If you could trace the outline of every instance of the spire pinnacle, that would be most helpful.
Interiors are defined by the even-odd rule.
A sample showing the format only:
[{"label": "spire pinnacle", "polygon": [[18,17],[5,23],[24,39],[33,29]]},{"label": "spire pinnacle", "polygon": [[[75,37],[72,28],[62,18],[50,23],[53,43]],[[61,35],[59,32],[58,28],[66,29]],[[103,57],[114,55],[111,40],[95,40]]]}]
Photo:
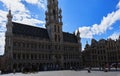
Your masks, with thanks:
[{"label": "spire pinnacle", "polygon": [[12,17],[11,11],[10,9],[7,15],[8,21],[12,21],[13,15]]},{"label": "spire pinnacle", "polygon": [[77,36],[80,36],[80,31],[78,29],[77,34]]},{"label": "spire pinnacle", "polygon": [[119,38],[120,40],[120,36],[119,34]]}]

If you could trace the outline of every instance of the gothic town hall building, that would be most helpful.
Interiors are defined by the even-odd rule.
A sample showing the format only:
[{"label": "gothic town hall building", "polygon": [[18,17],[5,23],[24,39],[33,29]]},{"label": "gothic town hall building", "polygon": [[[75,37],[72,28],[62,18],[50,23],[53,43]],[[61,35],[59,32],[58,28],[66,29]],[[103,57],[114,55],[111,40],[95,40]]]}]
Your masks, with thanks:
[{"label": "gothic town hall building", "polygon": [[47,0],[47,11],[45,12],[46,18],[45,17],[46,22],[45,26],[47,27],[45,28],[41,28],[33,26],[22,24],[20,23],[12,22],[12,19],[13,17],[11,13],[11,10],[9,10],[9,12],[7,16],[8,20],[6,25],[7,29],[6,34],[6,38],[5,43],[6,41],[5,48],[5,53],[1,60],[2,60],[1,66],[1,70],[6,71],[13,71],[13,70],[17,71],[21,71],[24,69],[44,70],[51,70],[68,69],[75,68],[79,69],[81,65],[81,49],[80,34],[81,33],[77,32],[76,36],[75,33],[71,34],[72,33],[63,32],[62,29],[63,24],[62,21],[62,14],[61,16],[62,11],[59,7],[58,9],[58,0]]}]

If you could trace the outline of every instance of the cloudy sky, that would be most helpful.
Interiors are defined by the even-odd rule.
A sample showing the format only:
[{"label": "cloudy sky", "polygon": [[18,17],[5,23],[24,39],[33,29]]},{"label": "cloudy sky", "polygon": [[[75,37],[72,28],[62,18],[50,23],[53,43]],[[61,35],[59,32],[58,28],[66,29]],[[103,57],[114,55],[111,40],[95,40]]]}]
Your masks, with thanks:
[{"label": "cloudy sky", "polygon": [[[120,34],[120,1],[118,0],[80,0],[59,0],[59,7],[62,8],[63,22],[63,31],[72,33],[76,30],[79,30],[81,33],[81,35],[83,47],[83,49],[86,42],[87,40],[90,44],[90,41],[93,37],[94,38],[97,40],[98,40],[102,38],[106,39],[109,38],[117,39]],[[4,46],[5,43],[4,40],[5,39],[4,34],[6,30],[5,26],[6,24],[6,16],[10,8],[12,11],[13,17],[13,21],[21,23],[44,28],[45,20],[45,15],[46,5],[47,4],[46,0],[0,0],[0,54],[3,54]]]}]

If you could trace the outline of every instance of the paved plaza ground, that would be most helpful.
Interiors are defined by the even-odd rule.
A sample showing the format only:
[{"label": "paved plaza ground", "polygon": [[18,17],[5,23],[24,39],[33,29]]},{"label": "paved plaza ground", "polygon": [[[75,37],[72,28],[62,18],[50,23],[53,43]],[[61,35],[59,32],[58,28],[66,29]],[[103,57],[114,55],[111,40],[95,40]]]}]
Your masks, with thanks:
[{"label": "paved plaza ground", "polygon": [[120,76],[120,71],[115,71],[117,72],[113,71],[108,72],[100,71],[91,71],[91,73],[89,73],[85,70],[86,71],[48,71],[44,72],[30,73],[25,74],[19,73],[17,73],[13,74],[13,73],[1,75],[0,76]]}]

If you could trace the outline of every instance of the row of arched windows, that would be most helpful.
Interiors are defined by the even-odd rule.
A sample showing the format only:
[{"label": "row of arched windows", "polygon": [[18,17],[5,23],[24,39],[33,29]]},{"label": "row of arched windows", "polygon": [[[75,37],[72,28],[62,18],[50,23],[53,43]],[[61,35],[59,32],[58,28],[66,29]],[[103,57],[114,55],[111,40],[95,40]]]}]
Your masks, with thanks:
[{"label": "row of arched windows", "polygon": [[[53,55],[47,54],[36,54],[22,53],[13,53],[13,59],[18,60],[48,60],[53,59],[52,56]],[[71,54],[67,54],[69,55],[65,55],[63,56],[64,60],[71,59],[79,59],[79,56],[77,55]],[[58,59],[61,59],[61,56],[60,55],[56,55],[57,60]]]},{"label": "row of arched windows", "polygon": [[42,61],[42,59],[46,60],[50,59],[50,55],[48,54],[35,54],[23,53],[13,53],[13,57],[14,59],[18,59],[19,61],[19,59],[24,60],[30,60],[28,59],[32,60],[36,60],[41,59]]},{"label": "row of arched windows", "polygon": [[47,49],[45,50],[49,49],[50,50],[51,49],[51,45],[46,43],[30,43],[26,42],[28,43],[24,42],[13,42],[14,49],[15,48],[23,48],[24,49],[25,48],[37,50],[38,49]]}]

